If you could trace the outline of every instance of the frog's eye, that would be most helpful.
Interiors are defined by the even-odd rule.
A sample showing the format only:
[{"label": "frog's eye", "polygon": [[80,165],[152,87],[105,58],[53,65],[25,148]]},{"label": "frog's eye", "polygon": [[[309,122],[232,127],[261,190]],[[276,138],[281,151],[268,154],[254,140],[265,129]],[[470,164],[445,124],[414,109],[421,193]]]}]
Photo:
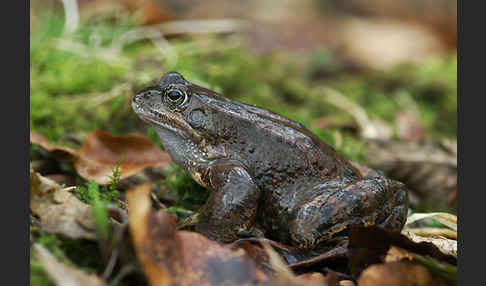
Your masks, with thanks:
[{"label": "frog's eye", "polygon": [[166,92],[165,97],[166,102],[171,109],[175,109],[182,106],[187,102],[188,98],[188,96],[186,92],[182,90],[178,89],[171,89]]}]

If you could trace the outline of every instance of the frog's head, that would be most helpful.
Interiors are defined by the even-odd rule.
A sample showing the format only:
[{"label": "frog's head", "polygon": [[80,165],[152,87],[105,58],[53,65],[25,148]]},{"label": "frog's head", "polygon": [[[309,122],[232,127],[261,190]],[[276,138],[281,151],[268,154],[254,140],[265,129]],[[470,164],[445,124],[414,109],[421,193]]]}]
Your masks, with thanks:
[{"label": "frog's head", "polygon": [[179,73],[172,72],[163,76],[157,85],[144,89],[135,96],[132,101],[132,107],[141,119],[149,123],[154,126],[164,146],[169,152],[173,160],[179,164],[185,164],[203,160],[208,157],[208,143],[212,140],[211,136],[217,133],[215,129],[213,120],[217,120],[218,115],[207,109],[213,104],[209,103],[225,99],[209,90],[193,84],[185,80]]}]

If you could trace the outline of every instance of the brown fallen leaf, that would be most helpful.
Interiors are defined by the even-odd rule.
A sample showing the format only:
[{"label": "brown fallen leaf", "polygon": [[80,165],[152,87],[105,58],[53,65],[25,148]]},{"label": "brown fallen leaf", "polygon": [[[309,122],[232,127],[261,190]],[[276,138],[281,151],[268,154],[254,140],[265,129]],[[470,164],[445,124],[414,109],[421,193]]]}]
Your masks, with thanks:
[{"label": "brown fallen leaf", "polygon": [[273,274],[274,270],[270,263],[270,258],[267,252],[260,243],[253,243],[247,240],[237,240],[229,245],[230,249],[234,250],[243,249],[252,260],[256,263],[257,267],[269,275]]},{"label": "brown fallen leaf", "polygon": [[33,215],[38,218],[38,222],[41,229],[49,233],[57,233],[75,239],[81,238],[90,239],[96,239],[95,224],[92,214],[91,206],[82,202],[69,192],[69,188],[63,188],[53,181],[42,176],[30,169],[30,210]]},{"label": "brown fallen leaf", "polygon": [[163,210],[156,212],[152,210],[150,198],[151,187],[147,184],[126,191],[130,231],[138,258],[142,266],[150,285],[257,285],[268,281],[268,277],[259,269],[242,249],[234,251],[197,233],[184,231],[177,231],[174,217]]},{"label": "brown fallen leaf", "polygon": [[315,250],[301,249],[297,247],[283,244],[279,242],[266,238],[258,237],[240,238],[228,246],[233,249],[237,249],[241,248],[245,250],[250,257],[257,263],[258,267],[266,272],[273,273],[273,269],[267,266],[271,265],[268,251],[265,250],[263,246],[267,244],[271,245],[273,250],[274,250],[283,258],[290,269],[297,270],[309,269],[313,267],[317,267],[324,264],[331,265],[335,262],[342,262],[346,260],[347,246],[346,242],[327,248]]},{"label": "brown fallen leaf", "polygon": [[339,282],[339,286],[354,286],[356,285],[353,281],[349,280],[342,280]]},{"label": "brown fallen leaf", "polygon": [[420,264],[426,268],[432,273],[434,274],[434,277],[438,278],[447,285],[457,285],[457,267],[442,263],[434,259],[424,257],[413,253],[404,249],[396,247],[391,247],[386,256],[384,262],[388,263],[395,262],[412,262]]},{"label": "brown fallen leaf", "polygon": [[53,156],[71,158],[75,156],[76,151],[73,149],[69,147],[63,146],[52,146],[49,142],[47,138],[46,138],[42,135],[36,132],[32,131],[30,133],[30,144],[38,145],[39,146],[45,149],[50,152]]},{"label": "brown fallen leaf", "polygon": [[[456,257],[457,257],[457,216],[448,213],[436,212],[434,213],[416,213],[409,216],[406,223],[402,233],[414,242],[429,242],[435,245],[442,253]],[[416,222],[423,219],[427,219],[432,218],[448,228],[428,227],[410,227]]]},{"label": "brown fallen leaf", "polygon": [[457,259],[454,255],[450,255],[442,252],[435,244],[425,241],[416,242],[404,235],[398,232],[391,232],[381,228],[374,226],[365,227],[361,226],[352,226],[350,229],[348,252],[349,263],[348,266],[352,274],[356,277],[369,265],[376,264],[383,262],[391,246],[395,246],[405,250],[411,253],[434,259],[440,262],[444,262],[452,266],[457,265]]},{"label": "brown fallen leaf", "polygon": [[67,147],[59,146],[52,147],[46,138],[34,132],[31,132],[31,144],[36,144],[56,155],[68,156],[74,163],[74,167],[79,175],[88,180],[93,180],[100,185],[104,185],[110,183],[114,168],[120,163],[121,179],[129,177],[138,173],[148,167],[159,167],[167,165],[171,161],[169,155],[158,147],[145,137],[140,135],[112,135],[105,131],[98,130],[89,134],[82,144],[79,149],[75,150]]},{"label": "brown fallen leaf", "polygon": [[46,138],[42,135],[36,132],[32,131],[30,131],[30,143],[33,144],[38,145],[47,150],[51,150],[52,147],[51,146],[47,138]]},{"label": "brown fallen leaf", "polygon": [[411,240],[417,243],[423,242],[427,242],[431,243],[437,247],[443,254],[452,256],[457,257],[457,240],[455,239],[450,239],[443,237],[429,237],[418,235],[408,230],[401,232],[408,237]]},{"label": "brown fallen leaf", "polygon": [[112,135],[105,131],[98,130],[88,135],[77,152],[77,157],[73,163],[77,171],[83,178],[95,180],[99,184],[107,184],[111,182],[111,177],[115,166],[120,162],[121,179],[134,175],[147,167],[167,165],[170,161],[169,155],[164,152],[144,136],[136,135],[124,135],[118,136]]},{"label": "brown fallen leaf", "polygon": [[366,286],[370,285],[377,286],[383,285],[390,286],[406,286],[410,285],[425,286],[430,286],[441,285],[433,278],[425,267],[408,262],[390,262],[392,263],[379,264],[371,266],[362,272],[358,280],[358,286]]},{"label": "brown fallen leaf", "polygon": [[440,223],[457,232],[457,216],[456,216],[452,214],[440,212],[435,212],[433,213],[415,213],[409,216],[406,221],[405,226],[406,227],[415,222],[424,219],[428,218],[432,218],[439,222]]},{"label": "brown fallen leaf", "polygon": [[68,286],[103,286],[107,284],[100,278],[94,274],[89,274],[82,271],[73,267],[68,266],[61,263],[46,249],[42,245],[38,244],[34,244],[33,247],[38,257],[41,264],[48,275],[57,285]]},{"label": "brown fallen leaf", "polygon": [[403,233],[406,235],[405,232],[412,233],[419,236],[424,237],[446,238],[449,239],[457,241],[457,232],[446,228],[432,227],[421,227],[419,228],[410,228],[404,229]]},{"label": "brown fallen leaf", "polygon": [[263,247],[265,250],[269,258],[269,263],[274,271],[275,271],[272,278],[272,285],[281,286],[303,286],[307,285],[312,286],[339,286],[339,279],[334,273],[330,273],[325,276],[318,272],[307,273],[296,276],[281,256],[267,243],[262,243]]},{"label": "brown fallen leaf", "polygon": [[407,260],[412,261],[413,259],[413,254],[403,249],[396,247],[392,246],[388,251],[385,258],[384,257],[384,262],[397,262],[403,260]]}]

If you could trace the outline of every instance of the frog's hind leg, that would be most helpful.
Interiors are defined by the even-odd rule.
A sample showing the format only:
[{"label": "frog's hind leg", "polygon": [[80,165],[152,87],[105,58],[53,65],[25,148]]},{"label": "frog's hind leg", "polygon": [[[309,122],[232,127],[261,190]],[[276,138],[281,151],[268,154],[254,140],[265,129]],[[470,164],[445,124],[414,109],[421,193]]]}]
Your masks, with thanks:
[{"label": "frog's hind leg", "polygon": [[314,186],[316,195],[300,204],[295,210],[295,218],[290,222],[289,229],[294,243],[303,248],[311,248],[322,242],[328,242],[346,235],[347,227],[354,224],[363,225],[378,225],[392,231],[400,231],[405,222],[408,206],[407,190],[402,183],[382,177],[368,177],[338,189],[334,188],[328,189],[329,183]]}]

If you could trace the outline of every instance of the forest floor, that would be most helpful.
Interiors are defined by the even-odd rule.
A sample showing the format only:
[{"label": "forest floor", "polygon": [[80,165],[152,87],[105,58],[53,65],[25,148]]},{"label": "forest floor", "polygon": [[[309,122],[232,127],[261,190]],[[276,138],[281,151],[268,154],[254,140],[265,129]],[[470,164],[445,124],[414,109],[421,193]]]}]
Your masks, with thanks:
[{"label": "forest floor", "polygon": [[[382,70],[368,68],[325,47],[317,47],[305,52],[285,51],[256,51],[239,31],[191,36],[177,35],[164,38],[161,33],[153,32],[150,25],[141,26],[130,17],[121,17],[115,13],[82,18],[75,32],[66,35],[62,13],[38,12],[31,22],[30,45],[31,219],[31,285],[63,285],[63,279],[80,279],[84,285],[141,285],[179,281],[181,273],[159,261],[160,273],[151,273],[149,259],[140,254],[139,241],[156,245],[150,236],[138,237],[146,231],[143,219],[125,211],[130,205],[143,210],[143,199],[154,205],[147,215],[158,209],[174,214],[179,221],[198,211],[209,194],[171,161],[160,142],[154,129],[141,121],[131,109],[131,99],[136,92],[156,82],[167,72],[176,71],[192,82],[216,91],[230,98],[274,111],[304,125],[348,160],[384,171],[389,176],[405,183],[410,190],[410,215],[406,234],[389,240],[395,242],[409,238],[417,244],[407,248],[404,243],[390,243],[386,260],[361,272],[336,271],[337,275],[321,264],[311,269],[291,271],[279,262],[264,245],[259,248],[279,275],[272,276],[260,269],[254,270],[259,281],[270,280],[279,285],[301,285],[302,273],[319,273],[324,276],[309,278],[320,285],[372,284],[373,274],[398,280],[417,276],[418,285],[452,285],[456,280],[456,262],[449,259],[457,255],[457,81],[457,56],[455,51],[436,54],[412,63],[396,64]],[[419,252],[418,241],[432,242],[442,254],[425,247]],[[130,226],[130,234],[125,228],[127,222],[139,221],[137,228]],[[204,241],[205,247],[224,252],[210,242]],[[189,244],[193,241],[181,234],[178,239]],[[161,276],[168,268],[170,279]],[[201,268],[192,265],[195,274]],[[43,193],[51,193],[47,200]]]}]

